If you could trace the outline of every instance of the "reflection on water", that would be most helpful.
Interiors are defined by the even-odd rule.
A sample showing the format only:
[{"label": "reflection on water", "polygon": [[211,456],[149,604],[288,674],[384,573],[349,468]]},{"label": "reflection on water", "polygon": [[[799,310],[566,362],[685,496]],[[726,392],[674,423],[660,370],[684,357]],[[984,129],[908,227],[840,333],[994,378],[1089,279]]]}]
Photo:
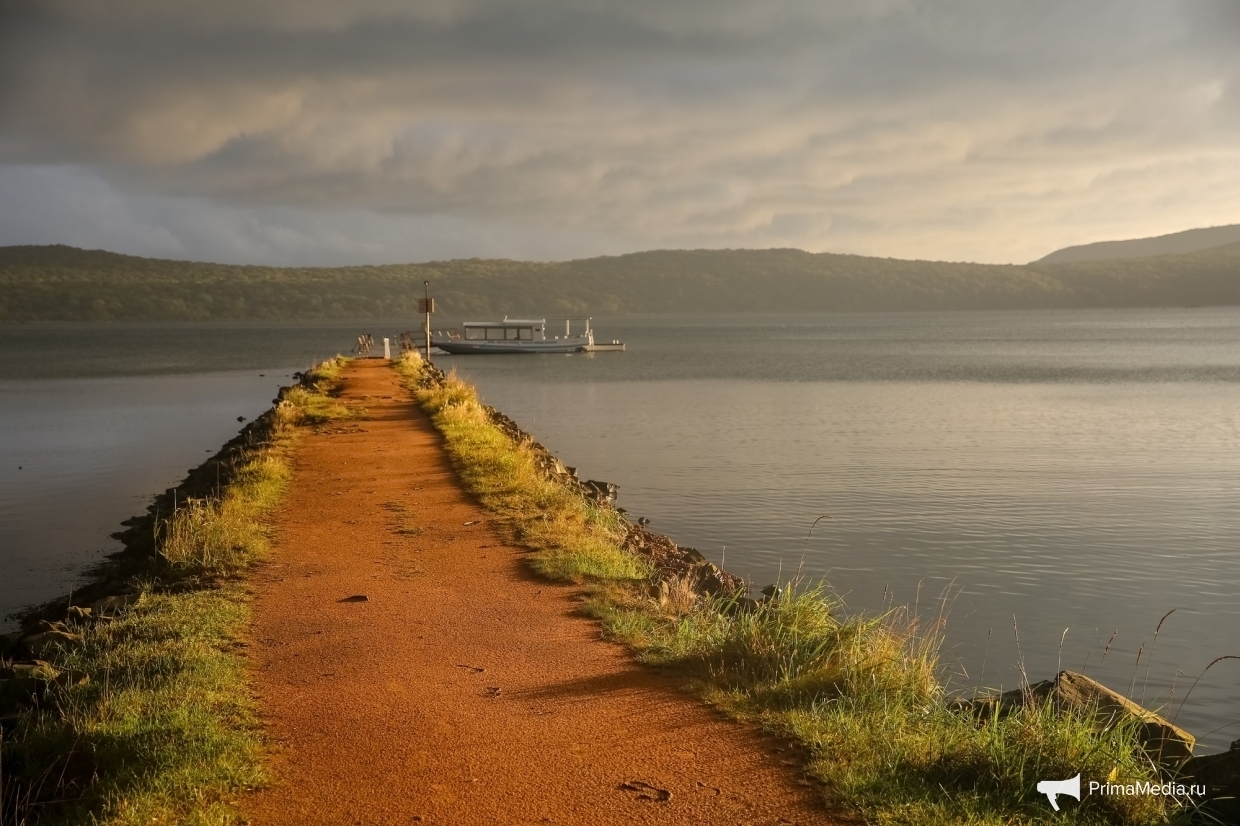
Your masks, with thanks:
[{"label": "reflection on water", "polygon": [[[626,340],[630,350],[616,355],[442,357],[480,385],[483,395],[588,476],[620,484],[620,504],[759,585],[796,574],[828,578],[854,610],[909,604],[932,622],[948,595],[947,669],[956,687],[1015,685],[1021,660],[1033,680],[1065,667],[1085,671],[1149,704],[1167,703],[1172,717],[1191,682],[1214,656],[1240,653],[1240,508],[1240,309],[1199,310],[599,319],[599,335]],[[380,337],[401,330],[399,325],[252,325],[0,327],[0,607],[9,608],[62,593],[85,563],[114,546],[106,535],[237,431],[237,415],[253,416],[266,407],[285,374],[347,347],[362,327]],[[1203,677],[1178,720],[1216,749],[1240,736],[1240,670],[1229,660]],[[32,380],[37,376],[144,374],[148,377]],[[1177,607],[1154,641],[1157,620]],[[813,520],[829,515],[807,539]]]}]

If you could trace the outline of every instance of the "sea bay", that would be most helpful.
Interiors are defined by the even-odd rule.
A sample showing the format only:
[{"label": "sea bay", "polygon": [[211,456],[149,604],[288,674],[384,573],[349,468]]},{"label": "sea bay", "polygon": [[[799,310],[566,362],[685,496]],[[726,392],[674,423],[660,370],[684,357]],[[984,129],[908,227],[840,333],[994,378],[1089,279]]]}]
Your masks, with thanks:
[{"label": "sea bay", "polygon": [[[439,357],[437,363],[477,383],[483,395],[588,477],[620,484],[620,506],[760,586],[798,576],[807,584],[825,578],[850,609],[876,612],[907,605],[927,628],[945,617],[944,669],[957,690],[1015,685],[1073,667],[1172,715],[1216,750],[1240,736],[1240,682],[1230,661],[1206,673],[1178,714],[1185,693],[1214,657],[1240,653],[1240,560],[1236,501],[1240,483],[1240,309],[625,317],[595,320],[600,337],[625,339],[628,351],[590,355]],[[59,593],[112,542],[106,535],[238,429],[236,417],[257,415],[294,370],[348,348],[359,331],[388,336],[417,323],[320,325],[69,325],[0,327],[0,432],[4,433],[0,520],[5,611]]]}]

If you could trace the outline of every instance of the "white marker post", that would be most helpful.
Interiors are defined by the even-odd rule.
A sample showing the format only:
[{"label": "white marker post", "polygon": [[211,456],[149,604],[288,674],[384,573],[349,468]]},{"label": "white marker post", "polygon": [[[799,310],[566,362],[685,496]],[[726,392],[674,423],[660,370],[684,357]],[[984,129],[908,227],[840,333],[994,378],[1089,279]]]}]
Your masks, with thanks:
[{"label": "white marker post", "polygon": [[384,359],[391,360],[390,340],[387,336],[383,339],[384,351]]}]

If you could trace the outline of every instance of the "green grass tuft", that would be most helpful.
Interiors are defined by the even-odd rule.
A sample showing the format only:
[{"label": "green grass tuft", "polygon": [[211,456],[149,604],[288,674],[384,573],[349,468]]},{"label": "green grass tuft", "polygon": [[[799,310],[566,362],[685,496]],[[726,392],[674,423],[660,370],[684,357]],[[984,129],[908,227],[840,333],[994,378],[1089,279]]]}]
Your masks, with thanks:
[{"label": "green grass tuft", "polygon": [[340,355],[321,363],[308,373],[303,383],[290,389],[285,396],[281,411],[290,424],[318,425],[358,418],[365,415],[366,410],[356,405],[348,405],[336,399],[337,387],[343,369],[352,359]]},{"label": "green grass tuft", "polygon": [[259,737],[243,661],[234,652],[235,641],[244,634],[249,618],[248,599],[239,584],[173,594],[147,590],[139,603],[111,622],[79,627],[86,640],[82,648],[62,654],[55,664],[59,669],[77,669],[92,676],[87,683],[55,691],[54,705],[24,718],[5,749],[5,766],[11,790],[33,806],[15,807],[26,822],[136,824],[167,823],[226,824],[241,820],[231,801],[237,791],[264,783]]},{"label": "green grass tuft", "polygon": [[267,553],[268,537],[263,520],[278,501],[288,481],[290,470],[283,456],[274,455],[271,451],[263,451],[242,465],[230,486],[217,498],[190,502],[164,522],[161,551],[165,559],[179,569],[219,575],[236,573]]}]

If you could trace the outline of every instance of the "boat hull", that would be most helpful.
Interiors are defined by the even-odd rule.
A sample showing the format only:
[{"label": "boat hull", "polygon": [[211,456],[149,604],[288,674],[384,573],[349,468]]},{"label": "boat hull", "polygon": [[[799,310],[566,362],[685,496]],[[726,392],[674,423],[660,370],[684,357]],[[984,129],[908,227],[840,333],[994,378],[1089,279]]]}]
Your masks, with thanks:
[{"label": "boat hull", "polygon": [[590,342],[585,340],[517,341],[471,341],[459,339],[432,339],[432,345],[449,354],[517,354],[540,353],[567,353],[586,352],[590,346]]}]

